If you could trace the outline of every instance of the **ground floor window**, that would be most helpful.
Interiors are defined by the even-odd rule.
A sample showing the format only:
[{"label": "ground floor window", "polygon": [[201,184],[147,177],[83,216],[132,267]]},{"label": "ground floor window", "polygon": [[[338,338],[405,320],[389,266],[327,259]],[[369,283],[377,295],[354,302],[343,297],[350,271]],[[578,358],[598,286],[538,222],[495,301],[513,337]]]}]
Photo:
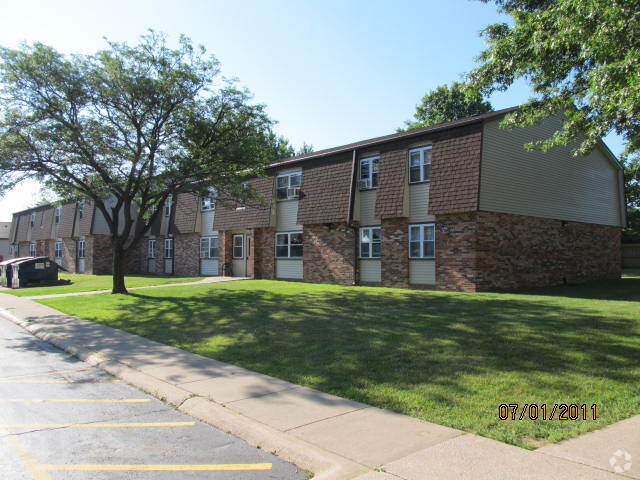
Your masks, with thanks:
[{"label": "ground floor window", "polygon": [[77,252],[77,256],[80,260],[85,258],[85,239],[81,239],[79,240],[78,241]]},{"label": "ground floor window", "polygon": [[148,242],[148,258],[151,259],[155,259],[156,257],[156,239],[149,239]]},{"label": "ground floor window", "polygon": [[303,236],[302,232],[283,232],[276,234],[276,257],[281,258],[302,258],[303,254]]},{"label": "ground floor window", "polygon": [[219,257],[218,237],[202,237],[200,241],[200,258],[205,259],[211,258],[215,259]]},{"label": "ground floor window", "polygon": [[409,254],[410,258],[435,258],[435,224],[417,224],[409,226]]},{"label": "ground floor window", "polygon": [[62,242],[61,240],[57,240],[55,244],[54,253],[55,258],[57,259],[61,259],[62,257]]},{"label": "ground floor window", "polygon": [[173,258],[174,250],[174,239],[172,238],[168,238],[164,240],[164,258],[168,259],[172,259]]},{"label": "ground floor window", "polygon": [[360,258],[380,258],[381,254],[381,227],[364,227],[360,229]]},{"label": "ground floor window", "polygon": [[232,254],[234,259],[244,259],[244,234],[237,234],[233,236],[233,250]]},{"label": "ground floor window", "polygon": [[30,243],[29,250],[29,254],[30,256],[35,257],[36,255],[36,244],[34,243]]}]

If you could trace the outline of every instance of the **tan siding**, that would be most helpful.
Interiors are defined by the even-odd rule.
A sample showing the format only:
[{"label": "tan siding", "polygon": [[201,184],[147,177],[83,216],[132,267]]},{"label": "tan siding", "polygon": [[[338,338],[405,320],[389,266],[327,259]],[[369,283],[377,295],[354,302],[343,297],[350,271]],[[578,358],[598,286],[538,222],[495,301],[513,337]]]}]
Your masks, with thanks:
[{"label": "tan siding", "polygon": [[435,266],[435,260],[410,260],[410,284],[420,284],[435,285],[436,281]]},{"label": "tan siding", "polygon": [[299,202],[296,200],[291,200],[287,201],[283,201],[277,202],[277,206],[276,230],[282,232],[300,230],[302,230],[302,227],[296,223],[298,215],[298,206]]},{"label": "tan siding", "polygon": [[303,260],[277,259],[276,266],[276,277],[286,279],[303,279]]},{"label": "tan siding", "polygon": [[499,128],[498,121],[486,123],[484,133],[480,196],[480,210],[608,225],[621,226],[619,171],[599,148],[584,157],[573,156],[570,147],[559,147],[545,153],[538,151],[525,151],[524,143],[550,136],[559,125],[560,119],[549,119],[536,126],[508,130]]},{"label": "tan siding", "polygon": [[413,184],[409,185],[409,221],[413,223],[420,222],[428,222],[435,221],[435,216],[429,214],[428,212],[430,183],[420,183],[418,184]]},{"label": "tan siding", "polygon": [[357,192],[359,198],[360,225],[380,225],[380,219],[375,217],[376,194],[376,190],[365,190]]},{"label": "tan siding", "polygon": [[202,222],[202,235],[205,236],[217,234],[217,230],[213,230],[213,225],[215,217],[215,210],[210,210],[212,211],[207,211],[201,212]]},{"label": "tan siding", "polygon": [[360,259],[360,282],[381,282],[381,260],[370,260]]}]

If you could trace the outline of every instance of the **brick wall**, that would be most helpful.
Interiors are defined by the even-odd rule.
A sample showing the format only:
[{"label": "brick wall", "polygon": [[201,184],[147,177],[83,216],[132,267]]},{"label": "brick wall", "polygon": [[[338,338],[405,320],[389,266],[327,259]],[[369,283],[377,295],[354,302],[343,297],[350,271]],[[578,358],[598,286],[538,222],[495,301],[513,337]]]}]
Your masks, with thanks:
[{"label": "brick wall", "polygon": [[478,289],[485,290],[519,288],[533,286],[559,285],[565,283],[582,283],[592,281],[616,279],[621,276],[621,233],[619,228],[615,227],[524,216],[484,212],[477,212],[477,244]]},{"label": "brick wall", "polygon": [[398,287],[407,288],[409,284],[408,234],[408,222],[406,218],[389,218],[381,220],[381,232],[382,236],[381,251],[381,269],[382,285],[392,287]]},{"label": "brick wall", "polygon": [[[111,242],[109,235],[94,235],[86,237],[85,250],[85,273],[100,275],[108,275],[112,273],[112,264],[113,260]],[[140,266],[139,249],[135,247],[129,251],[124,260],[124,270],[125,274],[134,274],[140,272]]]},{"label": "brick wall", "polygon": [[346,285],[352,285],[355,280],[354,275],[356,258],[355,257],[355,231],[344,223],[304,225],[303,236],[304,247],[303,252],[303,276],[305,281],[316,283],[334,283]]},{"label": "brick wall", "polygon": [[436,281],[438,289],[465,291],[477,291],[478,268],[476,259],[477,237],[476,233],[478,228],[476,213],[437,216],[436,231]]},{"label": "brick wall", "polygon": [[271,227],[254,229],[254,270],[255,278],[268,279],[275,279],[275,237],[276,229]]},{"label": "brick wall", "polygon": [[200,274],[200,260],[199,255],[200,235],[196,233],[192,234],[182,234],[174,236],[174,274],[178,276],[196,276]]}]

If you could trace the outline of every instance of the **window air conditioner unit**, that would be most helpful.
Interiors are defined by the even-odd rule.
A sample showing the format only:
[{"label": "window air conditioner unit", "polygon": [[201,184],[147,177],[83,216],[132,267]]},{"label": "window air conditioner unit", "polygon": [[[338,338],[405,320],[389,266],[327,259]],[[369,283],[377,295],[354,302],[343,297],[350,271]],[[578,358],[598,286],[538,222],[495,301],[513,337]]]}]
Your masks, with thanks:
[{"label": "window air conditioner unit", "polygon": [[366,189],[370,188],[370,184],[369,179],[361,179],[360,182],[360,188],[362,189]]},{"label": "window air conditioner unit", "polygon": [[299,198],[300,190],[300,188],[298,187],[291,187],[287,189],[287,197],[290,198]]}]

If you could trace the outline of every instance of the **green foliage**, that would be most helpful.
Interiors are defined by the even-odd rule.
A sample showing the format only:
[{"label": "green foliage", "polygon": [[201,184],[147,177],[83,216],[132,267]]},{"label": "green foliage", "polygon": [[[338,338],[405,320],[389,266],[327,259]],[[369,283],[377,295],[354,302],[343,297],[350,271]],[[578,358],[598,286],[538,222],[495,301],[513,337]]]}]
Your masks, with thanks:
[{"label": "green foliage", "polygon": [[314,148],[312,144],[308,144],[304,141],[302,146],[296,150],[295,155],[302,155],[309,154],[314,152]]},{"label": "green foliage", "polygon": [[621,160],[624,166],[625,186],[625,193],[627,204],[627,210],[628,228],[622,230],[623,238],[623,242],[628,243],[640,243],[640,154],[626,154],[622,156]]},{"label": "green foliage", "polygon": [[443,85],[427,93],[416,107],[416,111],[414,115],[414,119],[405,122],[407,130],[421,127],[425,127],[445,122],[453,121],[458,119],[488,112],[492,110],[490,102],[486,101],[480,93],[467,88],[460,82],[452,82],[451,85]]},{"label": "green foliage", "polygon": [[513,19],[512,25],[501,23],[487,26],[482,33],[489,46],[479,57],[480,65],[468,75],[470,86],[487,94],[508,89],[516,79],[525,78],[533,88],[534,95],[521,110],[510,115],[504,121],[505,125],[531,125],[546,117],[564,113],[565,125],[551,137],[534,144],[544,150],[576,140],[575,153],[584,154],[593,149],[599,138],[612,131],[624,136],[628,142],[631,152],[640,149],[640,123],[638,117],[640,110],[640,4],[635,0],[497,0],[497,5]]}]

